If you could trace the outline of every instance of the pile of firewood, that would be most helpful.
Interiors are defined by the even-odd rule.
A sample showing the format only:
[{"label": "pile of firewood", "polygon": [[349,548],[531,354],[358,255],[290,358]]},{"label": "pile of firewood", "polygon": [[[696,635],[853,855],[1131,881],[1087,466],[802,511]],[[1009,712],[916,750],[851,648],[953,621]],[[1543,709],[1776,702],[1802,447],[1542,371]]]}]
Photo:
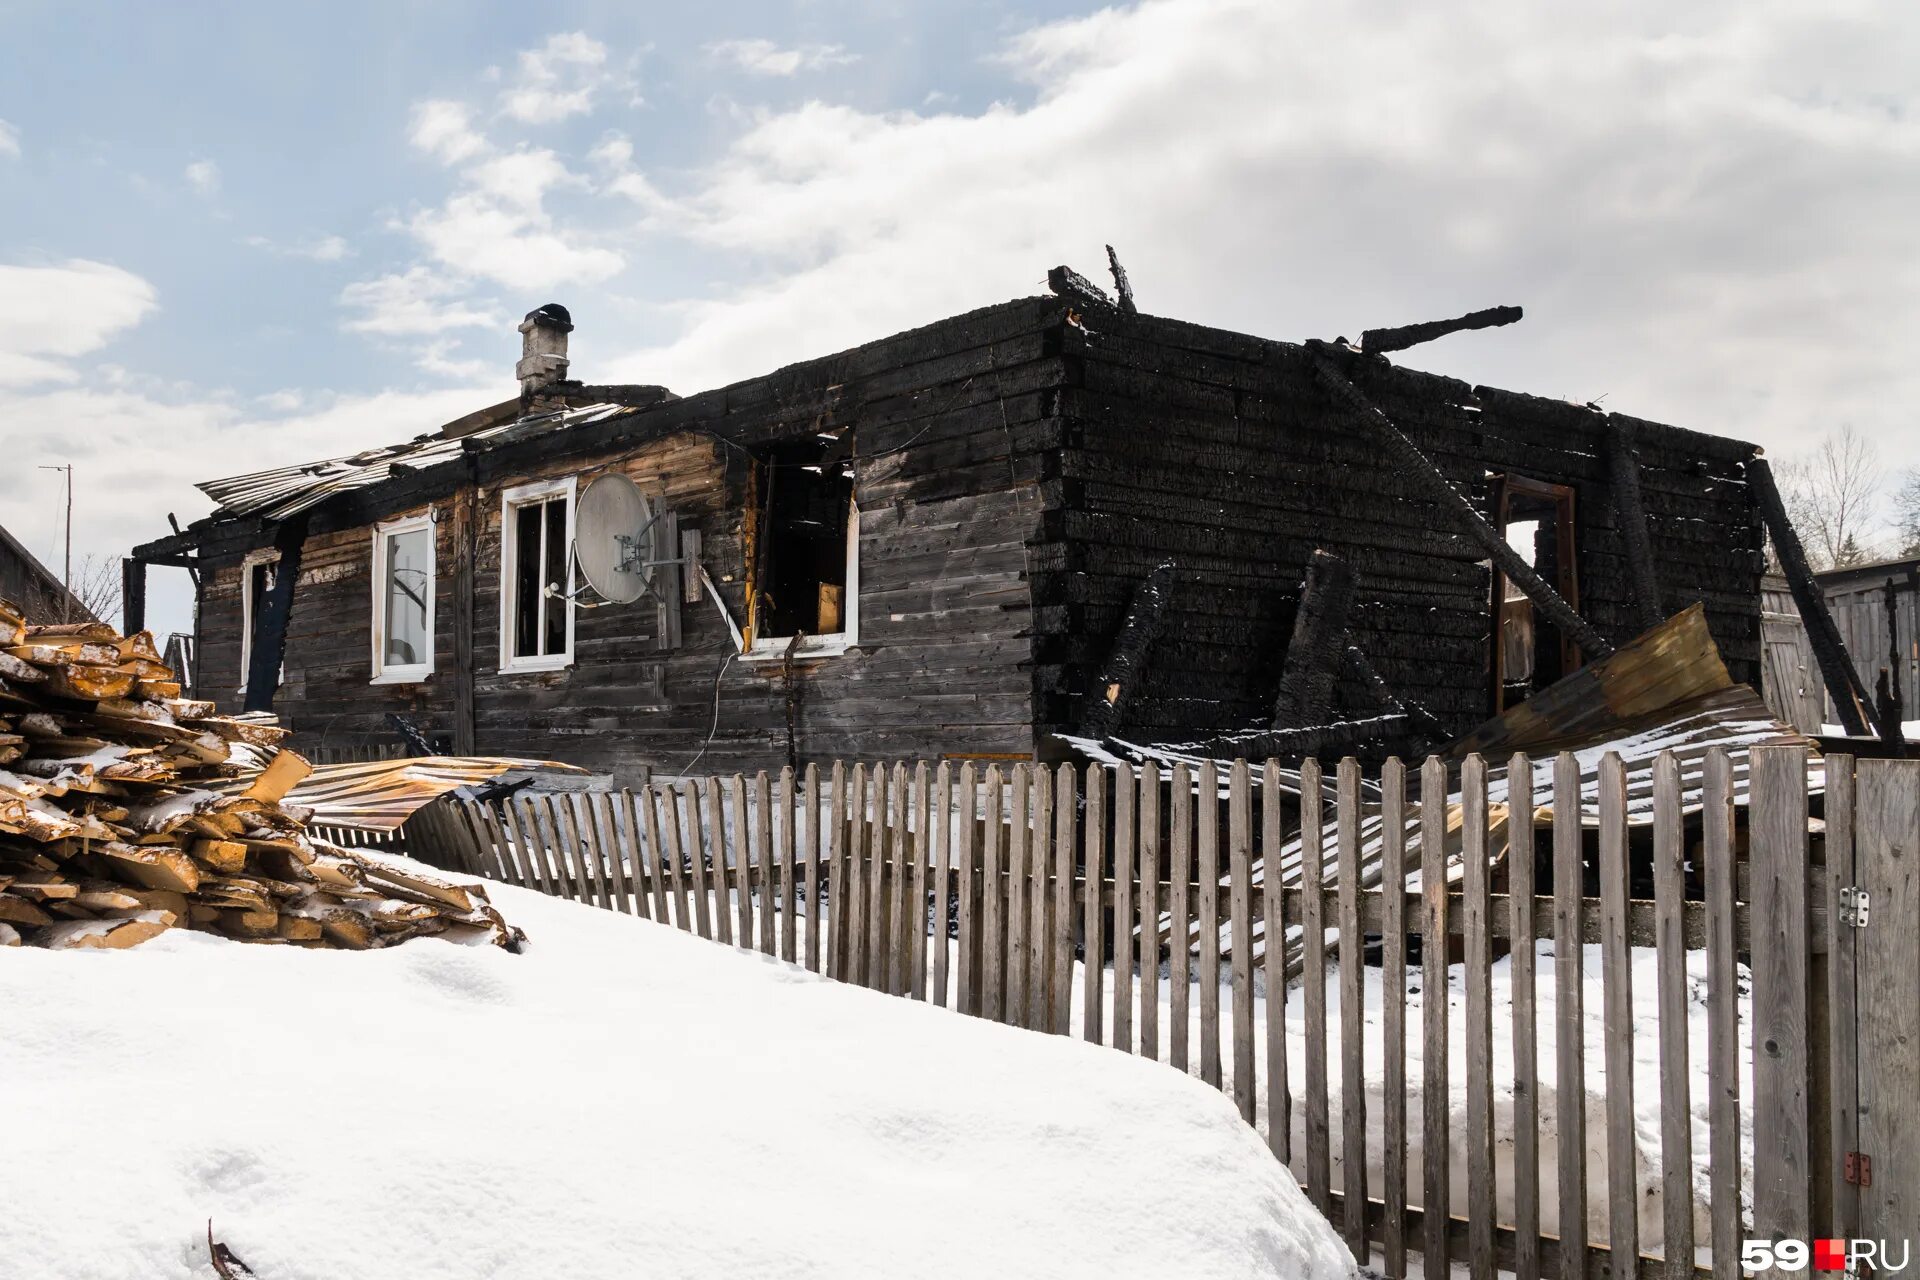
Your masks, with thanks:
[{"label": "pile of firewood", "polygon": [[178,925],[252,942],[369,949],[428,935],[517,948],[521,935],[504,922],[479,885],[457,885],[309,836],[308,813],[283,799],[312,768],[301,756],[279,747],[288,732],[269,721],[219,716],[210,702],[187,699],[146,632],[124,638],[102,623],[30,627],[12,605],[0,600],[0,945],[126,948]]}]

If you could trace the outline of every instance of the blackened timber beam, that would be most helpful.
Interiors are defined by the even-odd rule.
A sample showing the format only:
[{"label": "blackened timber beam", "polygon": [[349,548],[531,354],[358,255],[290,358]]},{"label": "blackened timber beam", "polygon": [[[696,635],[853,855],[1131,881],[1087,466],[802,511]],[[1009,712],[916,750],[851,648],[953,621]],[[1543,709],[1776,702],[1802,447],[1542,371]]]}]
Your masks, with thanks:
[{"label": "blackened timber beam", "polygon": [[[246,712],[271,712],[283,664],[288,627],[300,565],[307,521],[304,514],[284,521],[275,530],[273,544],[280,554],[275,570],[274,582],[263,601],[250,647],[246,690],[243,708]],[[248,589],[248,584],[242,582],[242,591]]]},{"label": "blackened timber beam", "polygon": [[1110,315],[1118,314],[1119,309],[1100,287],[1071,268],[1061,264],[1048,271],[1048,283],[1052,292],[1088,311]]},{"label": "blackened timber beam", "polygon": [[1324,386],[1368,426],[1400,469],[1427,490],[1433,499],[1456,513],[1465,531],[1481,544],[1498,569],[1524,593],[1564,635],[1571,638],[1591,661],[1611,655],[1614,647],[1574,610],[1506,541],[1395,424],[1345,377],[1326,354],[1329,344],[1313,339],[1307,345]]},{"label": "blackened timber beam", "polygon": [[1633,602],[1641,630],[1649,630],[1666,619],[1652,549],[1647,515],[1639,483],[1639,466],[1634,450],[1634,429],[1631,423],[1618,417],[1609,417],[1607,438],[1611,497],[1617,526],[1625,544]]},{"label": "blackened timber beam", "polygon": [[1149,652],[1163,625],[1173,586],[1174,564],[1168,561],[1152,570],[1137,588],[1094,687],[1088,693],[1088,705],[1081,722],[1080,735],[1100,741],[1112,735],[1121,725],[1124,712],[1145,673]]},{"label": "blackened timber beam", "polygon": [[1355,581],[1350,564],[1323,549],[1316,549],[1309,558],[1274,706],[1271,728],[1278,730],[1325,724],[1331,719],[1334,683],[1341,661]]},{"label": "blackened timber beam", "polygon": [[145,562],[132,557],[125,557],[122,562],[122,610],[121,631],[128,636],[145,629],[146,595],[147,576]]},{"label": "blackened timber beam", "polygon": [[1129,315],[1137,314],[1137,308],[1129,278],[1124,268],[1120,263],[1111,244],[1105,246],[1110,270],[1114,280],[1120,310]]},{"label": "blackened timber beam", "polygon": [[1827,692],[1848,736],[1867,736],[1874,720],[1868,711],[1869,696],[1853,665],[1806,557],[1802,544],[1787,515],[1767,459],[1757,457],[1747,464],[1748,481],[1808,635]]},{"label": "blackened timber beam", "polygon": [[1896,581],[1891,576],[1885,581],[1884,602],[1889,644],[1888,663],[1880,671],[1876,687],[1876,709],[1882,739],[1892,758],[1904,758],[1906,754],[1904,734],[1904,700],[1900,670],[1902,663],[1898,623],[1898,596]]},{"label": "blackened timber beam", "polygon": [[1418,323],[1401,327],[1365,330],[1361,335],[1360,348],[1370,354],[1381,354],[1402,350],[1458,332],[1504,326],[1519,321],[1524,315],[1520,306],[1500,306],[1470,313],[1454,319]]}]

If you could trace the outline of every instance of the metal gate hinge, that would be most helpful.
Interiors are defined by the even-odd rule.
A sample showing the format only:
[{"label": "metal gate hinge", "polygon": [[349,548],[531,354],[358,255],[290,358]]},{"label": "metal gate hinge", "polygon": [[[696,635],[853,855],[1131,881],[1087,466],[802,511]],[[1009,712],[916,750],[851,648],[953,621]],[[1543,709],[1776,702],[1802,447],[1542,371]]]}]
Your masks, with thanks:
[{"label": "metal gate hinge", "polygon": [[1859,1152],[1850,1152],[1845,1155],[1843,1165],[1843,1176],[1846,1184],[1864,1187],[1872,1187],[1872,1164],[1870,1156]]},{"label": "metal gate hinge", "polygon": [[1842,925],[1858,929],[1866,927],[1869,919],[1870,895],[1867,891],[1857,886],[1845,886],[1839,892],[1839,920]]}]

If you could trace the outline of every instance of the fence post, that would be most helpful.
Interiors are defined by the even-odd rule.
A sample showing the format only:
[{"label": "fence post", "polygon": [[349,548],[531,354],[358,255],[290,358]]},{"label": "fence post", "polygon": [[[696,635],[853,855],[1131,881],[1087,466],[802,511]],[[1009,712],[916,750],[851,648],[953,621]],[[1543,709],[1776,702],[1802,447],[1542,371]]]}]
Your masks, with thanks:
[{"label": "fence post", "polygon": [[1767,1119],[1755,1132],[1754,1173],[1754,1232],[1757,1237],[1808,1239],[1811,1225],[1808,1095],[1807,996],[1807,754],[1803,747],[1755,747],[1750,754],[1750,846],[1754,1113]]}]

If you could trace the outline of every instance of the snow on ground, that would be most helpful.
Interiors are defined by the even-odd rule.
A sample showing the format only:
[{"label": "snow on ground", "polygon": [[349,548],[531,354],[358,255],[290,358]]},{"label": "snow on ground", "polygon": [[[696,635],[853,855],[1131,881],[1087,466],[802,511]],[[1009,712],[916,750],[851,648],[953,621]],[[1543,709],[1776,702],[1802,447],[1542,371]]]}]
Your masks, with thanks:
[{"label": "snow on ground", "polygon": [[1078,1041],[1008,1029],[817,978],[789,965],[616,914],[496,885],[493,899],[533,940],[526,955],[424,940],[372,954],[251,946],[180,930],[126,953],[16,950],[0,959],[0,1074],[11,1102],[0,1174],[0,1276],[206,1280],[206,1221],[263,1280],[798,1276],[1341,1277],[1352,1271],[1342,1246],[1226,1100],[1193,1079]]},{"label": "snow on ground", "polygon": [[[1655,1243],[1664,1236],[1656,952],[1646,947],[1631,950],[1634,1122],[1641,1239]],[[1604,1244],[1608,1231],[1605,1052],[1600,947],[1582,949],[1585,1152],[1589,1240]],[[1557,1188],[1559,1120],[1553,943],[1541,942],[1536,956],[1536,1086],[1541,1228],[1548,1235],[1560,1234]],[[1687,955],[1689,1088],[1696,1243],[1710,1241],[1710,1153],[1706,953]],[[1514,1184],[1514,1060],[1511,1017],[1513,985],[1508,957],[1491,965],[1496,1201],[1501,1222],[1511,1222]],[[1467,1211],[1467,1076],[1464,967],[1456,964],[1448,970],[1450,1198],[1456,1216]],[[1383,1185],[1384,1106],[1382,970],[1363,971],[1368,1185],[1375,1196]],[[1406,972],[1408,1201],[1418,1207],[1422,1188],[1423,973],[1417,967]],[[1305,1178],[1305,1068],[1308,1046],[1303,992],[1297,982],[1288,989],[1284,1023],[1293,1106],[1290,1128],[1293,1170]],[[1330,959],[1327,981],[1327,1061],[1333,1188],[1342,1186],[1342,1083],[1339,969]],[[1752,1133],[1750,982],[1744,965],[1738,970],[1738,1047],[1743,1188],[1751,1185]],[[1258,1128],[1268,1131],[1265,1055],[1266,991],[1256,971],[1255,1024]],[[1221,1000],[1223,1090],[1232,1095],[1231,989],[1222,983]],[[1168,1057],[1171,1004],[1165,965],[1159,981],[1159,1053]],[[1190,1070],[1197,1074],[1200,1060],[1199,986],[1189,991]],[[1072,1026],[1078,1036],[1083,1026],[1083,970],[1076,964]],[[1111,1038],[1112,972],[1103,975],[1106,1037]]]}]

